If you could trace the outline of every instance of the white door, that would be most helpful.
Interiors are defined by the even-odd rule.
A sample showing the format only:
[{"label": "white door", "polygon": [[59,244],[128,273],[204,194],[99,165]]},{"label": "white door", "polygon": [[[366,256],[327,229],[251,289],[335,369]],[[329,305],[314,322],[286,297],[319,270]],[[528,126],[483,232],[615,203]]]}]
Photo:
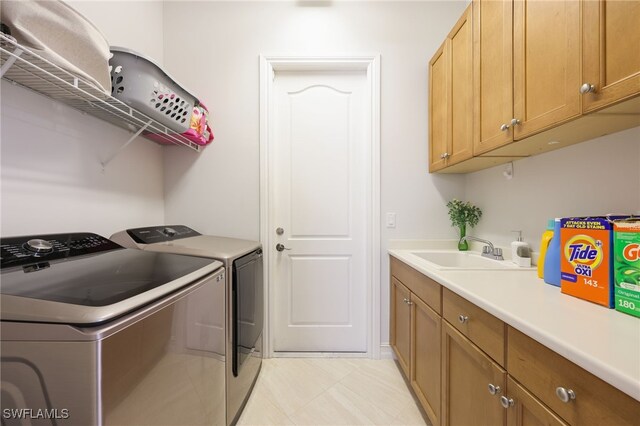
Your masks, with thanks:
[{"label": "white door", "polygon": [[273,294],[273,351],[278,352],[367,352],[367,204],[370,199],[371,135],[371,101],[367,86],[367,71],[344,71],[340,72],[318,71],[277,71],[274,78],[272,111],[275,125],[272,143],[269,148],[270,165],[269,172],[271,211],[269,223],[273,241],[287,248],[279,252],[272,244],[271,287]]}]

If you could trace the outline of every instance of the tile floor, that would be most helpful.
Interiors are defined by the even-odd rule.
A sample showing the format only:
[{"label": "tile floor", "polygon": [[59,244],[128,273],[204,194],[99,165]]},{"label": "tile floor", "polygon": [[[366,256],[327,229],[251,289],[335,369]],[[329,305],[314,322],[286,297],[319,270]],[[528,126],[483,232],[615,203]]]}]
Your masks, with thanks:
[{"label": "tile floor", "polygon": [[401,374],[393,360],[380,360],[337,358],[274,358],[264,360],[261,372],[251,396],[238,422],[238,426],[251,425],[424,425],[428,424],[418,408]]}]

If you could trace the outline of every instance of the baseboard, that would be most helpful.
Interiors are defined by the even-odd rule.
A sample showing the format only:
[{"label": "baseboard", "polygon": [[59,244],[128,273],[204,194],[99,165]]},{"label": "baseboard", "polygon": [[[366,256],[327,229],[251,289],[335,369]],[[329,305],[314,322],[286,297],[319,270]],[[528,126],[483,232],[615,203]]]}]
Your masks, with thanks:
[{"label": "baseboard", "polygon": [[[370,358],[369,353],[339,352],[273,352],[271,358]],[[380,359],[394,359],[393,351],[388,343],[380,345]]]},{"label": "baseboard", "polygon": [[337,352],[273,352],[272,358],[369,358],[369,354],[365,353]]},{"label": "baseboard", "polygon": [[392,359],[394,358],[392,349],[388,343],[384,344],[381,344],[380,349],[380,359]]}]

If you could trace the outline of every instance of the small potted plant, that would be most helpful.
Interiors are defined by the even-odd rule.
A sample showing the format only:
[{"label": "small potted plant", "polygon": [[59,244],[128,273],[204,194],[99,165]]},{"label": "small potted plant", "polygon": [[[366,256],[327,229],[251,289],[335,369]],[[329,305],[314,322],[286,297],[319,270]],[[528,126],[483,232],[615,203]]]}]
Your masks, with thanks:
[{"label": "small potted plant", "polygon": [[447,203],[448,211],[452,226],[458,227],[460,235],[460,239],[458,243],[458,248],[460,251],[464,251],[468,250],[468,241],[461,241],[464,236],[466,236],[466,226],[469,225],[473,228],[478,222],[482,215],[481,209],[468,202],[464,202],[454,199]]}]

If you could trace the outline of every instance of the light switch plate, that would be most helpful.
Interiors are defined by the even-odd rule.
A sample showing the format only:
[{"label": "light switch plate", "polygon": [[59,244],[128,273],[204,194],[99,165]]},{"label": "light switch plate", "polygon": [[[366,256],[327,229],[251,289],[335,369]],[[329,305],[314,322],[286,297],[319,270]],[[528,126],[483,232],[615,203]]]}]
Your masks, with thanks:
[{"label": "light switch plate", "polygon": [[395,228],[396,226],[396,213],[390,212],[389,211],[386,215],[386,227],[389,228]]}]

